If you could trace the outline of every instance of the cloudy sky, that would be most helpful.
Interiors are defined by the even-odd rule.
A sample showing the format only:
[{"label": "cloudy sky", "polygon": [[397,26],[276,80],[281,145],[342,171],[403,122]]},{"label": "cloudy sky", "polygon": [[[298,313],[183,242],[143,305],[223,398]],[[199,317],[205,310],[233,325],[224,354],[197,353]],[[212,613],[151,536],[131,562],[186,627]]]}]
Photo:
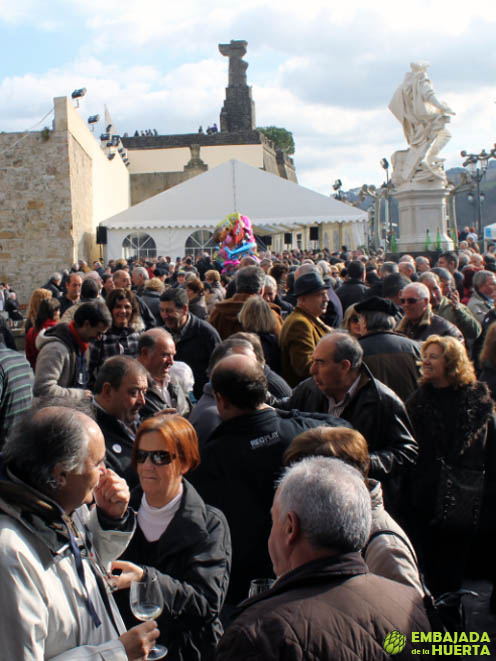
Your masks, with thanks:
[{"label": "cloudy sky", "polygon": [[292,131],[296,142],[295,159],[299,183],[328,195],[335,179],[340,178],[345,188],[383,182],[379,160],[406,146],[401,128],[386,106],[413,60],[423,59],[431,62],[430,75],[439,97],[449,103],[456,114],[451,123],[452,140],[443,151],[447,168],[461,164],[460,149],[476,152],[492,146],[496,140],[496,3],[492,0],[435,0],[406,3],[395,0],[349,0],[345,2],[313,0],[245,0],[239,3],[225,0],[43,0],[0,0],[0,131],[21,131],[34,127],[51,108],[54,96],[69,95],[75,88],[86,87],[88,91],[79,110],[85,118],[108,107],[120,133],[155,127],[159,133],[188,133],[219,120],[227,78],[227,60],[218,53],[217,44],[235,39],[248,40],[248,82],[252,85],[258,125],[280,125]]}]

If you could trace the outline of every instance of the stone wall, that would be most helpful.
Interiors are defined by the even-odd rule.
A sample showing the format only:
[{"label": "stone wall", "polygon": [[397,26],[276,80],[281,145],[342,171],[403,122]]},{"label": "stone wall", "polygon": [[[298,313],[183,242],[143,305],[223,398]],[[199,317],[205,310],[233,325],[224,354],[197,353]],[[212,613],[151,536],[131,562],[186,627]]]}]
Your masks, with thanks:
[{"label": "stone wall", "polygon": [[93,218],[93,190],[92,161],[90,157],[70,132],[68,138],[68,148],[70,168],[72,221],[71,227],[75,252],[76,255],[90,259],[94,257],[95,233]]},{"label": "stone wall", "polygon": [[0,133],[0,280],[8,280],[16,290],[20,304],[27,304],[33,290],[45,283],[51,273],[67,268],[80,257],[89,262],[98,256],[95,235],[96,222],[129,207],[129,173],[119,157],[109,160],[77,111],[65,96],[54,99],[53,130],[45,129],[39,132],[23,133]]},{"label": "stone wall", "polygon": [[27,303],[33,289],[43,284],[51,273],[57,268],[65,267],[73,261],[75,256],[72,235],[71,195],[69,184],[69,164],[67,144],[67,133],[47,131],[24,134],[16,133],[0,134],[0,280],[8,280],[17,292],[20,303]]}]

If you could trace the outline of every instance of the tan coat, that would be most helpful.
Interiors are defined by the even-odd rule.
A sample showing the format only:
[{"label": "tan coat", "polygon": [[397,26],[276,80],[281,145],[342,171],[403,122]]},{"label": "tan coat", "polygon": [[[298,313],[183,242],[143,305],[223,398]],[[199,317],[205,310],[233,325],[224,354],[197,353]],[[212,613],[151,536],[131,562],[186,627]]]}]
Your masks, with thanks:
[{"label": "tan coat", "polygon": [[[243,293],[236,293],[232,298],[221,301],[216,304],[207,321],[216,329],[223,340],[228,338],[232,334],[242,331],[243,329],[239,320],[238,316],[246,300],[255,294]],[[283,323],[279,313],[281,309],[276,304],[269,303],[273,313],[274,319],[274,334],[279,337]]]},{"label": "tan coat", "polygon": [[319,340],[332,330],[318,318],[306,312],[298,304],[285,321],[282,328],[280,340],[282,369],[283,377],[292,388],[300,382],[310,376],[310,368],[313,352]]}]

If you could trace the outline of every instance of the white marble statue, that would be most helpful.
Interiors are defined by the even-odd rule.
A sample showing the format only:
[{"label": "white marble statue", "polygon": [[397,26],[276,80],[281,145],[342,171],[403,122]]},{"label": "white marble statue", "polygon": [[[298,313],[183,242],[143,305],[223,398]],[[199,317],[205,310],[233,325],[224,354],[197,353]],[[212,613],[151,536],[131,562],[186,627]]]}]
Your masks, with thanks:
[{"label": "white marble statue", "polygon": [[432,84],[427,74],[428,62],[411,62],[411,71],[406,74],[403,83],[397,88],[389,105],[390,110],[402,125],[409,149],[395,152],[392,157],[393,170],[392,181],[397,187],[413,183],[443,188],[446,184],[446,177],[443,166],[444,160],[437,157],[452,136],[445,126],[450,122],[450,115],[455,115],[448,105],[437,98]]}]

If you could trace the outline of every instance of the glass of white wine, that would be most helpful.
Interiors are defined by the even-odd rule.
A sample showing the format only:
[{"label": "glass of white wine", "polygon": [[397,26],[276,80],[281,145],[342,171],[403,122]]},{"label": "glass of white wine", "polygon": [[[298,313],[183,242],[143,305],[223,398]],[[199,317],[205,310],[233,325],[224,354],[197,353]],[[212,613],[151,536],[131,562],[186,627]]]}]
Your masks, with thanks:
[{"label": "glass of white wine", "polygon": [[[130,607],[133,614],[138,620],[145,621],[156,619],[162,613],[164,604],[162,591],[156,576],[152,576],[143,581],[132,581],[130,587]],[[148,661],[154,661],[162,658],[166,656],[168,652],[167,648],[157,643],[150,651],[148,657]]]}]

